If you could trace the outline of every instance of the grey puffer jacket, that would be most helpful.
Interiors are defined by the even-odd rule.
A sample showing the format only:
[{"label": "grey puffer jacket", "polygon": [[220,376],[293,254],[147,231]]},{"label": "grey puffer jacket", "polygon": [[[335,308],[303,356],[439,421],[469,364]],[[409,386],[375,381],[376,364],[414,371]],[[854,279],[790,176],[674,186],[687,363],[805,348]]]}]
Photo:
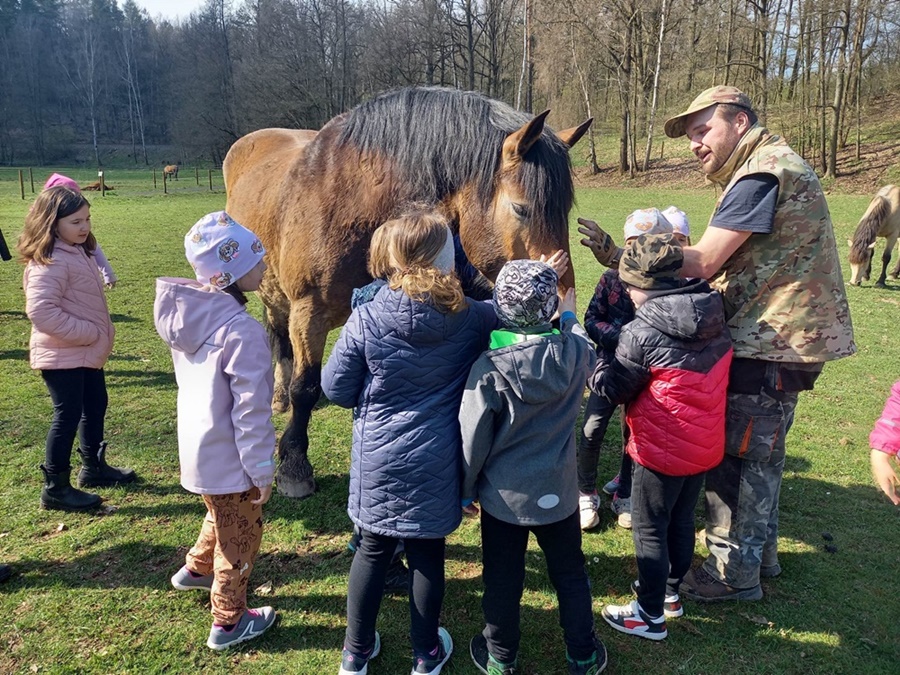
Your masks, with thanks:
[{"label": "grey puffer jacket", "polygon": [[476,362],[469,376],[460,411],[464,459],[463,499],[478,499],[484,511],[505,522],[527,526],[550,524],[571,516],[578,506],[575,439],[575,422],[580,410],[584,388],[597,358],[584,330],[570,314],[563,321],[563,333],[531,335],[519,343],[488,350]]},{"label": "grey puffer jacket", "polygon": [[371,302],[355,308],[343,329],[322,372],[322,390],[331,401],[344,407],[355,407],[348,512],[355,525],[378,534],[404,538],[442,538],[456,529],[461,521],[460,487],[461,449],[458,412],[464,386],[471,365],[487,346],[490,332],[498,325],[492,305],[469,300],[468,307],[457,313],[444,313],[429,304],[415,301],[401,291],[383,287]]}]

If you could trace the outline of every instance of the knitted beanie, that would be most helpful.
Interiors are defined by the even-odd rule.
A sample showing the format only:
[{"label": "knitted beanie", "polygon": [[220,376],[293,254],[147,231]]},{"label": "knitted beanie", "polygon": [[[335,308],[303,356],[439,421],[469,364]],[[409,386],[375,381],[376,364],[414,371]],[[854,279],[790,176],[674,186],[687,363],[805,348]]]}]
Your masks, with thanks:
[{"label": "knitted beanie", "polygon": [[555,270],[546,263],[532,260],[517,260],[508,262],[501,268],[495,283],[493,295],[495,310],[502,324],[508,328],[527,328],[550,323],[558,305],[557,287],[558,283],[558,276]]},{"label": "knitted beanie", "polygon": [[230,285],[252,270],[262,259],[266,251],[256,235],[236,222],[224,210],[205,215],[191,228],[185,237],[185,253],[188,261],[194,269],[198,282],[222,289]]},{"label": "knitted beanie", "polygon": [[659,210],[655,208],[650,208],[646,209],[640,209],[633,212],[626,218],[624,229],[624,235],[626,240],[645,234],[662,234],[671,233],[673,229],[671,224]]}]

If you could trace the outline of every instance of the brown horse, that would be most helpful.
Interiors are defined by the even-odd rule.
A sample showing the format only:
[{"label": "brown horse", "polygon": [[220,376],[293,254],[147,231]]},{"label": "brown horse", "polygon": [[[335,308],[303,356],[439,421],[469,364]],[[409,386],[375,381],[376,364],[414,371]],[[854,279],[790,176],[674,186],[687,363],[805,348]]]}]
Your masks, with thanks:
[{"label": "brown horse", "polygon": [[[449,218],[471,262],[492,280],[505,261],[568,249],[568,214],[574,194],[568,150],[588,129],[591,119],[576,128],[556,133],[544,127],[546,112],[533,118],[476,93],[436,88],[413,88],[385,94],[329,121],[320,131],[264,129],[241,138],[231,147],[223,164],[229,214],[259,235],[267,249],[268,270],[260,291],[276,360],[275,410],[292,407],[292,418],[279,443],[278,490],[291,497],[305,497],[316,489],[307,455],[309,415],[320,396],[320,373],[326,335],[349,317],[351,289],[369,283],[365,259],[373,230],[413,202],[431,204]],[[573,285],[571,268],[562,282]]]},{"label": "brown horse", "polygon": [[[877,236],[887,239],[882,257],[882,270],[875,287],[885,287],[887,267],[891,259],[892,251],[900,235],[900,186],[888,185],[881,188],[869,205],[849,243],[850,248],[851,284],[859,286],[863,280],[870,280],[871,268]],[[888,277],[895,281],[900,273],[900,259]]]},{"label": "brown horse", "polygon": [[176,165],[168,165],[163,168],[163,173],[165,176],[173,178],[177,180],[178,176],[179,167],[176,163]]}]

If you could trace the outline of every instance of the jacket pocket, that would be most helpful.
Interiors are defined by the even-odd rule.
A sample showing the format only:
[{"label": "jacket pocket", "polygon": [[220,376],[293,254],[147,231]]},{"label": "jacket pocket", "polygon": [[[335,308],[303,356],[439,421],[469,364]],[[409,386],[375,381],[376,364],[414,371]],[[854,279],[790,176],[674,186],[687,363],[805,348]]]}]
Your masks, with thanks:
[{"label": "jacket pocket", "polygon": [[783,413],[780,406],[774,407],[761,405],[752,400],[757,397],[728,395],[728,404],[726,420],[726,453],[739,458],[752,461],[768,462],[781,433],[783,425]]}]

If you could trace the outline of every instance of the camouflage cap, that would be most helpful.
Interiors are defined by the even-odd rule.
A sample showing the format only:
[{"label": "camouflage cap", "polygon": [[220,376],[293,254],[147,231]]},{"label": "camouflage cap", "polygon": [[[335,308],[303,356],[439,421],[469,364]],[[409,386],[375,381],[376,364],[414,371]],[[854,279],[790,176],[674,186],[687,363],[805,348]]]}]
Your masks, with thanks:
[{"label": "camouflage cap", "polygon": [[618,267],[621,280],[626,284],[647,290],[667,290],[681,287],[685,281],[680,275],[683,264],[683,250],[671,233],[661,235],[642,235],[626,244]]},{"label": "camouflage cap", "polygon": [[667,136],[671,138],[677,138],[685,134],[685,121],[688,116],[696,112],[701,111],[711,106],[719,104],[731,104],[740,106],[752,111],[752,102],[746,94],[733,86],[718,85],[705,90],[695,98],[684,112],[670,118],[665,122],[664,129]]}]

